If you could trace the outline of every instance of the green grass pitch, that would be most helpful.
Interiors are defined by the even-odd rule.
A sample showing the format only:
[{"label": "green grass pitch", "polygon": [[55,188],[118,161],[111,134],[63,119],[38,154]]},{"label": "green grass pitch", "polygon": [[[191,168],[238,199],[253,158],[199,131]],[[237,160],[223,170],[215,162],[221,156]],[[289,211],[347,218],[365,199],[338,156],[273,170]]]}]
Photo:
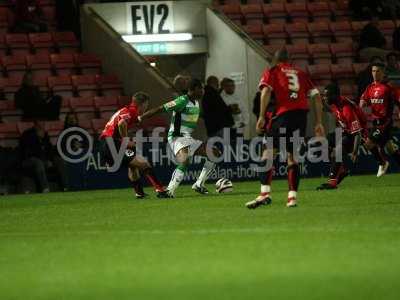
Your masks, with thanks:
[{"label": "green grass pitch", "polygon": [[158,200],[153,196],[147,200],[134,200],[130,189],[0,197],[0,300],[21,299],[96,299],[290,299],[400,299],[400,174],[378,178],[371,176],[347,178],[340,190],[316,192],[315,188],[323,179],[302,180],[298,208],[290,209],[285,208],[287,181],[275,181],[273,188],[273,205],[250,211],[243,206],[256,195],[259,187],[257,182],[234,183],[234,192],[222,195],[213,194],[204,197],[194,194],[187,185],[178,190],[178,197],[171,200]]}]

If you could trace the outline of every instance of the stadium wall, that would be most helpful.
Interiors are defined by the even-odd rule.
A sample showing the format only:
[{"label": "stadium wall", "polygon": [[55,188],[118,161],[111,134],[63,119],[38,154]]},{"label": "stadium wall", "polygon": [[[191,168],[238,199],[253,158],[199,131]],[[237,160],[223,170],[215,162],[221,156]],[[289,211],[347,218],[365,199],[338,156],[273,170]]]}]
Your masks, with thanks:
[{"label": "stadium wall", "polygon": [[230,77],[234,79],[237,85],[237,93],[246,102],[250,116],[250,125],[246,127],[245,137],[249,138],[256,135],[255,130],[256,118],[252,113],[253,101],[261,75],[264,69],[270,65],[267,54],[258,48],[261,47],[243,35],[241,30],[232,22],[218,12],[208,7],[206,13],[206,18],[208,41],[209,47],[206,70],[206,76],[215,75],[220,78],[226,77]]}]

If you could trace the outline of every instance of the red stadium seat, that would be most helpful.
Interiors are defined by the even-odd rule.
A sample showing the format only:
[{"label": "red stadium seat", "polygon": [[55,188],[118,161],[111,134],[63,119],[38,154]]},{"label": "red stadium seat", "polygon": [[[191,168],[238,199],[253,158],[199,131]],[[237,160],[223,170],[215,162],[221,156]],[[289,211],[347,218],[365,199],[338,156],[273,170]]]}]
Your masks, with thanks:
[{"label": "red stadium seat", "polygon": [[354,21],[352,22],[351,23],[352,29],[352,33],[354,37],[359,37],[361,30],[370,22],[366,21]]},{"label": "red stadium seat", "polygon": [[264,4],[264,0],[247,0],[247,4]]},{"label": "red stadium seat", "polygon": [[336,63],[341,64],[352,64],[354,59],[355,54],[353,48],[353,44],[351,43],[336,43],[330,45],[331,51],[331,53],[335,56],[336,62]]},{"label": "red stadium seat", "polygon": [[68,98],[73,97],[74,94],[73,89],[71,78],[70,76],[64,76],[52,76],[48,77],[48,83],[49,87],[53,93],[54,94],[62,96],[64,98]]},{"label": "red stadium seat", "polygon": [[243,16],[242,17],[241,7],[239,3],[237,3],[232,4],[228,4],[221,6],[221,8],[224,14],[230,19],[239,25],[242,24]]},{"label": "red stadium seat", "polygon": [[347,0],[338,0],[335,2],[330,2],[330,7],[332,12],[333,12],[335,20],[338,21],[349,21],[350,19],[350,11],[348,7],[348,3]]},{"label": "red stadium seat", "polygon": [[8,8],[0,7],[0,34],[3,34],[8,32],[9,22],[9,17],[10,11]]},{"label": "red stadium seat", "polygon": [[333,34],[334,38],[337,42],[351,42],[353,41],[352,34],[352,27],[350,22],[348,21],[342,21],[338,22],[330,23],[330,29]]},{"label": "red stadium seat", "polygon": [[332,42],[332,35],[331,31],[327,22],[316,22],[312,23],[308,23],[308,29],[310,33],[312,39],[314,43],[328,43]]},{"label": "red stadium seat", "polygon": [[81,54],[75,54],[75,60],[76,66],[80,69],[82,74],[100,74],[102,68],[101,64],[101,60],[95,55],[91,54],[85,54],[79,53]]},{"label": "red stadium seat", "polygon": [[106,111],[108,110],[99,112],[99,117],[102,119],[107,119],[107,120],[111,118],[115,112],[113,111]]},{"label": "red stadium seat", "polygon": [[286,48],[289,54],[291,59],[295,65],[299,66],[301,69],[305,70],[309,63],[309,52],[307,46],[307,44],[297,44],[295,45],[286,45]]},{"label": "red stadium seat", "polygon": [[309,51],[314,65],[315,64],[330,64],[332,61],[332,57],[330,49],[328,44],[310,44],[308,45]]},{"label": "red stadium seat", "polygon": [[29,69],[30,69],[32,73],[34,78],[39,77],[44,77],[51,76],[52,74],[50,59],[48,54],[38,54],[34,55],[27,55],[26,58],[27,65]]},{"label": "red stadium seat", "polygon": [[6,100],[2,101],[4,110],[0,112],[1,113],[1,117],[4,122],[17,122],[21,120],[22,115],[22,111],[16,108],[14,99],[10,100]]},{"label": "red stadium seat", "polygon": [[106,97],[95,97],[94,100],[94,104],[98,112],[102,112],[109,111],[113,112],[117,111],[118,107],[118,98],[115,96],[110,96]]},{"label": "red stadium seat", "polygon": [[111,75],[96,75],[96,81],[102,95],[105,96],[118,96],[122,94],[123,89],[122,84],[117,75],[109,74]]},{"label": "red stadium seat", "polygon": [[11,123],[0,123],[0,146],[5,147],[13,147],[17,145],[18,143],[19,134],[18,131],[17,124],[18,123],[15,122]]},{"label": "red stadium seat", "polygon": [[92,128],[97,134],[100,134],[103,130],[105,126],[109,119],[108,118],[106,119],[93,119],[91,120]]},{"label": "red stadium seat", "polygon": [[280,50],[285,46],[281,45],[264,45],[264,49],[271,55],[273,55],[276,51]]},{"label": "red stadium seat", "polygon": [[60,113],[64,115],[70,112],[71,110],[69,100],[69,98],[63,98],[62,101],[61,106]]},{"label": "red stadium seat", "polygon": [[55,45],[51,34],[49,33],[29,33],[29,39],[32,46],[35,51],[35,53],[53,53],[55,50]]},{"label": "red stadium seat", "polygon": [[299,23],[297,22],[306,23],[309,21],[309,13],[305,2],[303,3],[286,3],[285,5],[286,11],[290,18],[293,23]]},{"label": "red stadium seat", "polygon": [[64,129],[64,122],[62,121],[56,120],[58,121],[46,121],[44,126],[50,138],[52,144],[55,144],[59,135]]},{"label": "red stadium seat", "polygon": [[77,53],[79,50],[79,43],[74,34],[75,33],[69,32],[54,32],[53,35],[53,39],[57,48],[58,48],[60,53]]},{"label": "red stadium seat", "polygon": [[307,4],[308,10],[314,22],[319,22],[323,21],[326,22],[330,22],[332,13],[328,2],[312,2],[314,3],[309,3]]},{"label": "red stadium seat", "polygon": [[331,82],[332,76],[331,69],[331,65],[329,64],[321,64],[317,65],[309,65],[308,67],[308,71],[314,83],[319,86],[324,86]]},{"label": "red stadium seat", "polygon": [[70,103],[71,111],[78,115],[81,121],[83,117],[89,120],[95,118],[96,118],[96,110],[94,106],[93,97],[79,97],[75,98],[71,98],[69,99]]},{"label": "red stadium seat", "polygon": [[22,77],[26,72],[27,68],[25,58],[24,56],[7,56],[3,57],[3,65],[8,75],[8,77]]},{"label": "red stadium seat", "polygon": [[26,121],[22,121],[24,122],[18,122],[17,124],[17,128],[19,135],[20,135],[27,130],[32,128],[34,126],[34,122]]},{"label": "red stadium seat", "polygon": [[292,44],[301,43],[308,43],[309,41],[309,32],[305,23],[295,23],[291,24],[286,24],[285,29],[292,43]]},{"label": "red stadium seat", "polygon": [[263,21],[264,14],[263,13],[262,5],[258,4],[250,4],[246,5],[242,5],[241,8],[242,13],[246,21],[246,24],[250,24],[259,23],[259,21]]},{"label": "red stadium seat", "polygon": [[0,57],[2,57],[6,55],[7,53],[7,46],[5,42],[5,37],[4,35],[0,35]]},{"label": "red stadium seat", "polygon": [[73,54],[67,53],[64,53],[60,54],[51,54],[51,56],[50,56],[53,67],[58,75],[72,75],[76,74],[76,67],[74,59]]},{"label": "red stadium seat", "polygon": [[369,66],[369,63],[353,63],[353,69],[356,76],[363,71]]},{"label": "red stadium seat", "polygon": [[37,76],[33,78],[33,81],[34,85],[38,86],[41,92],[45,93],[49,92],[48,82],[47,77],[48,79],[48,76],[44,77],[37,77]]},{"label": "red stadium seat", "polygon": [[384,34],[386,38],[391,38],[393,34],[393,32],[396,27],[395,25],[397,25],[391,20],[380,20],[378,24],[378,29]]},{"label": "red stadium seat", "polygon": [[282,24],[286,23],[287,15],[285,7],[283,3],[270,3],[272,4],[267,4],[263,5],[263,10],[264,16],[268,21],[269,23],[276,24]]},{"label": "red stadium seat", "polygon": [[285,45],[287,40],[287,34],[285,30],[285,28],[283,24],[269,24],[264,26],[263,27],[263,28],[265,39],[269,45]]},{"label": "red stadium seat", "polygon": [[98,89],[95,75],[73,75],[72,77],[71,75],[73,85],[75,88],[80,97],[93,97],[97,95],[98,91]]},{"label": "red stadium seat", "polygon": [[4,79],[4,85],[3,89],[5,98],[8,100],[14,100],[14,95],[20,87],[22,83],[22,76],[16,76],[14,77],[10,77],[6,79]]},{"label": "red stadium seat", "polygon": [[26,55],[30,53],[30,45],[28,37],[28,35],[23,33],[15,33],[13,34],[6,34],[5,39],[7,44],[13,55]]},{"label": "red stadium seat", "polygon": [[131,97],[129,96],[119,96],[118,99],[118,103],[119,107],[123,107],[130,104],[131,102]]},{"label": "red stadium seat", "polygon": [[261,21],[260,23],[256,24],[252,24],[243,26],[243,29],[251,38],[260,43],[263,44],[264,38],[263,25]]},{"label": "red stadium seat", "polygon": [[353,66],[350,64],[341,64],[339,65],[332,65],[331,67],[332,75],[333,79],[335,79],[341,84],[352,83],[352,82],[354,78],[354,73]]},{"label": "red stadium seat", "polygon": [[341,92],[341,96],[342,95],[351,99],[354,97],[355,91],[354,86],[351,84],[345,84],[340,87]]}]

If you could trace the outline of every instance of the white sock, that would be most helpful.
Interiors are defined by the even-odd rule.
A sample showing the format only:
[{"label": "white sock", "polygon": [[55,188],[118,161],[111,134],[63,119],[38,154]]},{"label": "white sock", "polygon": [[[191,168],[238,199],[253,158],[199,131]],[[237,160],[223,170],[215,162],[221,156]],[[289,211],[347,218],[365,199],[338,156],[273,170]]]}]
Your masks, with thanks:
[{"label": "white sock", "polygon": [[180,170],[181,169],[176,168],[174,172],[167,188],[168,191],[173,194],[175,193],[175,191],[182,181],[183,181],[184,177],[184,171]]},{"label": "white sock", "polygon": [[261,185],[261,194],[267,193],[271,193],[271,186],[269,185]]},{"label": "white sock", "polygon": [[208,159],[204,164],[203,168],[195,184],[198,186],[203,186],[205,182],[206,181],[213,170],[216,164],[210,161]]},{"label": "white sock", "polygon": [[295,198],[296,200],[297,196],[297,192],[295,191],[289,191],[288,195],[288,199],[293,198]]}]

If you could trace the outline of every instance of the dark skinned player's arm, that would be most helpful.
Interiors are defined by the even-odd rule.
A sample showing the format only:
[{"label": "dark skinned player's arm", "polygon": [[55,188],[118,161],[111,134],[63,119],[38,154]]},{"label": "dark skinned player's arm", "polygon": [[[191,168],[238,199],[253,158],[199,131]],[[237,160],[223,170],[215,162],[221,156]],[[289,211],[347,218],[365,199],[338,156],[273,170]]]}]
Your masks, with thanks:
[{"label": "dark skinned player's arm", "polygon": [[353,148],[352,155],[356,155],[358,154],[358,150],[360,146],[362,138],[361,136],[361,132],[357,132],[356,134],[355,132],[354,143]]},{"label": "dark skinned player's arm", "polygon": [[163,105],[160,106],[153,109],[149,110],[142,115],[138,118],[140,122],[144,120],[144,119],[151,118],[151,117],[164,111],[165,110]]},{"label": "dark skinned player's arm", "polygon": [[119,133],[122,138],[128,137],[128,127],[126,121],[123,120],[119,122],[118,127]]}]

